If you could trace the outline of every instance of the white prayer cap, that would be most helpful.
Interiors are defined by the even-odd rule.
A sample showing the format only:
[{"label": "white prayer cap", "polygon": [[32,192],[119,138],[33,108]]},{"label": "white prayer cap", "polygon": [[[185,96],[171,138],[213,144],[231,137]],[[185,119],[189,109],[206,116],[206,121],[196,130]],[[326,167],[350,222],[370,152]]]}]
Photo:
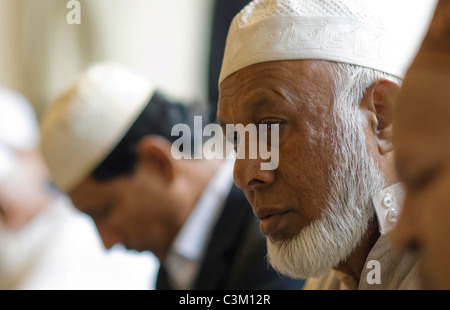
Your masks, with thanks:
[{"label": "white prayer cap", "polygon": [[[416,28],[417,19],[407,17],[403,19],[397,14],[391,14],[385,6],[378,14],[375,8],[383,5],[376,0],[254,0],[245,7],[233,20],[228,33],[220,77],[219,84],[228,76],[241,69],[256,63],[279,60],[308,59],[317,59],[348,63],[378,70],[402,78],[419,43],[420,35],[410,34]],[[415,6],[414,1],[405,1],[406,6]]]},{"label": "white prayer cap", "polygon": [[0,143],[5,144],[10,147],[17,150],[26,150],[31,149],[37,146],[39,141],[39,129],[34,109],[29,101],[22,95],[12,90],[0,88]]},{"label": "white prayer cap", "polygon": [[18,163],[16,156],[16,151],[26,151],[34,149],[38,146],[40,137],[39,134],[39,129],[34,109],[29,101],[22,95],[15,91],[8,89],[0,88],[0,180],[4,178],[13,171]]},{"label": "white prayer cap", "polygon": [[45,114],[41,123],[42,147],[43,155],[56,185],[62,190],[68,192],[90,175],[95,169],[109,154],[124,136],[148,103],[154,92],[154,88],[151,82],[144,77],[119,64],[109,63],[100,63],[92,66],[80,76],[68,90],[51,105]]}]

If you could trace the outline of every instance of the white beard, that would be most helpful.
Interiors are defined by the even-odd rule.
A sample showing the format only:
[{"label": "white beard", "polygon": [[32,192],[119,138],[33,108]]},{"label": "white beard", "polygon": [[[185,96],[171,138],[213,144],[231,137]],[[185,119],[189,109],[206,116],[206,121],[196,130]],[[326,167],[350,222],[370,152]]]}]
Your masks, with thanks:
[{"label": "white beard", "polygon": [[365,143],[365,135],[363,129],[357,126],[359,122],[348,112],[338,112],[337,118],[340,118],[341,125],[335,143],[335,167],[329,172],[330,182],[330,191],[325,209],[321,217],[312,222],[301,230],[299,234],[287,241],[273,242],[267,239],[268,255],[269,262],[279,273],[295,278],[318,277],[336,266],[341,262],[345,261],[365,236],[370,220],[374,215],[374,211],[371,201],[371,196],[385,187],[385,180],[370,154]]}]

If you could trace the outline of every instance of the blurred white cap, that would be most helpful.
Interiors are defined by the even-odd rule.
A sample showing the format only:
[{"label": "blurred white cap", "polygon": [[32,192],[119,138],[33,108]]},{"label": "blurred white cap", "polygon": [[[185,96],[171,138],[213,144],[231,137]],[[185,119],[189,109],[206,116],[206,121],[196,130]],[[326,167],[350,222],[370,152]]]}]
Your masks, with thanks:
[{"label": "blurred white cap", "polygon": [[0,88],[0,180],[4,178],[13,171],[17,163],[15,151],[24,151],[33,149],[38,146],[40,137],[39,133],[39,129],[34,109],[29,101],[22,95],[10,89]]},{"label": "blurred white cap", "polygon": [[148,103],[154,92],[154,88],[151,82],[144,77],[119,64],[109,63],[102,63],[93,65],[76,80],[66,92],[53,103],[46,112],[41,123],[42,145],[43,155],[55,183],[61,190],[68,192],[85,179],[108,155],[120,141]]}]

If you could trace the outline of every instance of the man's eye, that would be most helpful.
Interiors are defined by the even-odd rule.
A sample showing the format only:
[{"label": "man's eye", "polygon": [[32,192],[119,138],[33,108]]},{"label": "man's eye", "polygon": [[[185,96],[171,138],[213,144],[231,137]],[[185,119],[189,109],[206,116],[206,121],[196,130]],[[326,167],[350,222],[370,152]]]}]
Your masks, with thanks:
[{"label": "man's eye", "polygon": [[267,123],[263,125],[266,125],[268,130],[272,130],[276,128],[279,128],[280,124],[281,123]]},{"label": "man's eye", "polygon": [[101,205],[103,206],[97,208],[93,208],[88,212],[87,212],[91,217],[97,221],[103,220],[109,217],[110,214],[113,208],[113,204],[112,203],[108,203],[104,205]]},{"label": "man's eye", "polygon": [[240,142],[239,135],[236,131],[233,136],[233,143],[235,151],[237,152],[238,148]]},{"label": "man's eye", "polygon": [[259,127],[259,133],[266,137],[269,139],[271,138],[272,134],[279,134],[281,123],[279,122],[268,122],[266,123],[261,123]]},{"label": "man's eye", "polygon": [[428,186],[437,178],[440,171],[442,171],[441,167],[436,166],[434,168],[428,169],[423,172],[412,178],[410,178],[409,182],[407,182],[411,189],[415,191],[419,191],[424,189]]},{"label": "man's eye", "polygon": [[268,120],[260,122],[260,130],[267,130],[268,132],[273,130],[275,129],[279,129],[280,126],[283,122],[280,120]]},{"label": "man's eye", "polygon": [[237,133],[236,131],[231,134],[227,136],[227,141],[228,141],[233,144],[235,152],[236,150],[236,153],[239,145],[239,140],[240,142],[238,131]]}]

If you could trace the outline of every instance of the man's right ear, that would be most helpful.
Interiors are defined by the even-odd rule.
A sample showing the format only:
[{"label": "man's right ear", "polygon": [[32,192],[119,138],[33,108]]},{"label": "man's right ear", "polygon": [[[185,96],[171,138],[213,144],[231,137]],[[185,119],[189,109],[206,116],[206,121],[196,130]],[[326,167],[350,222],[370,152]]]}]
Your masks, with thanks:
[{"label": "man's right ear", "polygon": [[176,172],[176,165],[175,160],[172,156],[171,151],[171,146],[170,142],[163,138],[158,136],[150,135],[142,138],[139,142],[137,148],[137,152],[138,160],[148,167],[154,169],[161,174],[161,175],[167,182],[171,182],[175,178]]}]

